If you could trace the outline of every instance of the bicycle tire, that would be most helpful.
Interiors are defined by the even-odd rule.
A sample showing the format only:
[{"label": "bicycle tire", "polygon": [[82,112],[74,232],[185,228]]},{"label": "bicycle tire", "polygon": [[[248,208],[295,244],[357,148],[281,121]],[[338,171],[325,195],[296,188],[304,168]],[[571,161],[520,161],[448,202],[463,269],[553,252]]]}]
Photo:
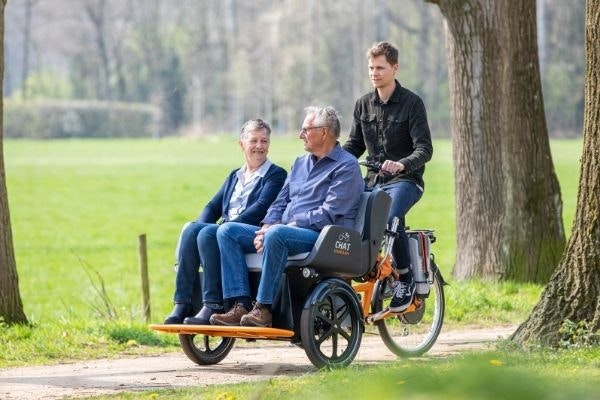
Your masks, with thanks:
[{"label": "bicycle tire", "polygon": [[[393,316],[376,322],[380,337],[391,352],[400,357],[415,357],[420,356],[429,351],[436,341],[442,329],[445,309],[444,282],[436,266],[432,260],[432,269],[434,276],[429,295],[424,301],[423,309],[401,316]],[[376,282],[374,299],[372,305],[373,313],[378,312],[388,306],[391,296],[386,296],[386,285],[389,283],[385,280]]]},{"label": "bicycle tire", "polygon": [[179,337],[180,344],[183,351],[189,359],[199,365],[211,365],[216,364],[223,360],[230,352],[235,342],[235,338],[225,337],[214,337],[206,335],[198,335],[180,334]]}]

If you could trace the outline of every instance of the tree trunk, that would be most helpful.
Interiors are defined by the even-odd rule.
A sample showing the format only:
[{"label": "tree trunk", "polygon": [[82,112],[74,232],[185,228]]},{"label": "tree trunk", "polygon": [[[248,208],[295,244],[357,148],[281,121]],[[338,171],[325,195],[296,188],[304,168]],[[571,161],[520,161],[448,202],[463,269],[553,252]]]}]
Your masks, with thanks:
[{"label": "tree trunk", "polygon": [[106,0],[100,0],[98,1],[87,1],[83,6],[86,14],[92,26],[95,46],[100,63],[101,74],[99,96],[101,99],[112,100],[112,93],[110,81],[111,74],[108,50],[106,40],[107,35],[106,32],[107,28],[106,23]]},{"label": "tree trunk", "polygon": [[447,21],[447,40],[453,116],[453,151],[456,190],[457,258],[452,274],[458,279],[477,277],[546,283],[558,262],[565,243],[560,192],[551,157],[543,105],[537,52],[535,0],[511,2],[485,0],[435,1]]},{"label": "tree trunk", "polygon": [[226,36],[227,58],[228,79],[229,83],[226,87],[228,102],[227,100],[229,126],[228,127],[231,132],[236,132],[242,124],[242,106],[239,94],[240,91],[235,78],[235,61],[239,50],[237,36],[238,36],[237,7],[238,5],[236,0],[226,0],[224,3],[224,24]]},{"label": "tree trunk", "polygon": [[593,332],[600,329],[600,0],[587,0],[586,9],[586,68],[585,83],[584,140],[576,215],[571,236],[564,256],[537,304],[529,317],[517,330],[512,338],[521,343],[532,341],[555,345],[559,342],[559,328],[566,319],[576,322],[586,321],[591,323],[590,328]]},{"label": "tree trunk", "polygon": [[7,323],[27,323],[27,319],[24,313],[18,285],[18,279],[12,237],[6,183],[4,166],[2,138],[3,140],[3,123],[2,80],[4,72],[4,11],[7,0],[1,0],[0,3],[0,319]]}]

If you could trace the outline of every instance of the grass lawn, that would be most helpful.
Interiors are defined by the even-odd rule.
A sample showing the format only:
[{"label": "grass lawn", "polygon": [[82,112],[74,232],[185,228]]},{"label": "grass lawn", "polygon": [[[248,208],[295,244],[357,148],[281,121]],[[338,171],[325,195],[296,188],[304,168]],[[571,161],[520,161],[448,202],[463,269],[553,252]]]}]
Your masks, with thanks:
[{"label": "grass lawn", "polygon": [[[126,351],[129,338],[153,346],[176,346],[175,338],[147,336],[141,316],[141,297],[137,258],[137,236],[147,234],[149,268],[153,321],[162,321],[172,306],[174,248],[182,223],[196,218],[202,207],[218,188],[229,171],[241,164],[242,154],[233,137],[212,137],[200,139],[126,140],[58,140],[54,141],[4,140],[4,151],[9,200],[20,287],[26,314],[37,328],[24,327],[0,329],[0,365],[25,363],[37,358],[37,362],[65,358],[84,358],[112,351]],[[455,255],[455,228],[453,175],[451,145],[447,139],[434,142],[435,154],[426,171],[426,194],[409,215],[408,226],[436,229],[438,240],[434,247],[437,262],[452,285],[447,290],[447,324],[485,324],[517,323],[523,320],[539,296],[540,286],[478,282],[458,284],[449,279]],[[575,208],[581,141],[552,141],[553,156],[563,196],[565,227],[569,233]],[[295,138],[273,137],[271,149],[271,160],[287,169],[303,150],[300,142]],[[108,325],[103,315],[107,311],[94,287],[100,276],[108,297],[118,312],[118,318]],[[31,341],[29,350],[23,343]]]},{"label": "grass lawn", "polygon": [[93,399],[207,399],[230,400],[255,399],[267,400],[286,399],[311,399],[326,400],[349,399],[401,399],[418,400],[425,399],[460,400],[464,399],[517,400],[542,399],[546,400],[579,399],[599,399],[597,389],[600,384],[600,348],[552,352],[541,350],[522,352],[500,348],[496,350],[467,354],[440,359],[426,358],[403,360],[371,366],[365,365],[352,365],[346,369],[313,373],[300,377],[274,377],[264,381],[244,384],[181,388],[172,390],[160,390],[95,397]]}]

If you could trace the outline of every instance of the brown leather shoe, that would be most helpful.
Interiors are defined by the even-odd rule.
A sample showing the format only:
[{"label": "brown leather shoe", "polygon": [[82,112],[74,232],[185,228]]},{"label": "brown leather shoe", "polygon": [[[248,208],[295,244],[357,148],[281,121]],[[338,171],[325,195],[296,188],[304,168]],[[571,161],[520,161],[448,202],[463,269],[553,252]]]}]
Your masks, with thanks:
[{"label": "brown leather shoe", "polygon": [[256,302],[253,309],[248,314],[242,316],[240,323],[241,326],[271,327],[272,321],[272,315],[268,308],[261,304]]},{"label": "brown leather shoe", "polygon": [[219,314],[212,314],[209,321],[211,325],[237,326],[239,326],[241,318],[248,312],[242,303],[236,303],[227,313]]}]

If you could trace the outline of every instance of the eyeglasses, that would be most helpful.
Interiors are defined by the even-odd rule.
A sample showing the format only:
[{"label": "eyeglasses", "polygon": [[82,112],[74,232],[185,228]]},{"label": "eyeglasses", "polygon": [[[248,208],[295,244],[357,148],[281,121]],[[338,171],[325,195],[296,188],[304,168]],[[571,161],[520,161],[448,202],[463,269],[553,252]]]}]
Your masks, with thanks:
[{"label": "eyeglasses", "polygon": [[313,129],[322,128],[326,127],[326,125],[321,125],[323,126],[315,126],[311,127],[303,128],[300,130],[301,134],[302,134],[306,135],[309,131]]}]

